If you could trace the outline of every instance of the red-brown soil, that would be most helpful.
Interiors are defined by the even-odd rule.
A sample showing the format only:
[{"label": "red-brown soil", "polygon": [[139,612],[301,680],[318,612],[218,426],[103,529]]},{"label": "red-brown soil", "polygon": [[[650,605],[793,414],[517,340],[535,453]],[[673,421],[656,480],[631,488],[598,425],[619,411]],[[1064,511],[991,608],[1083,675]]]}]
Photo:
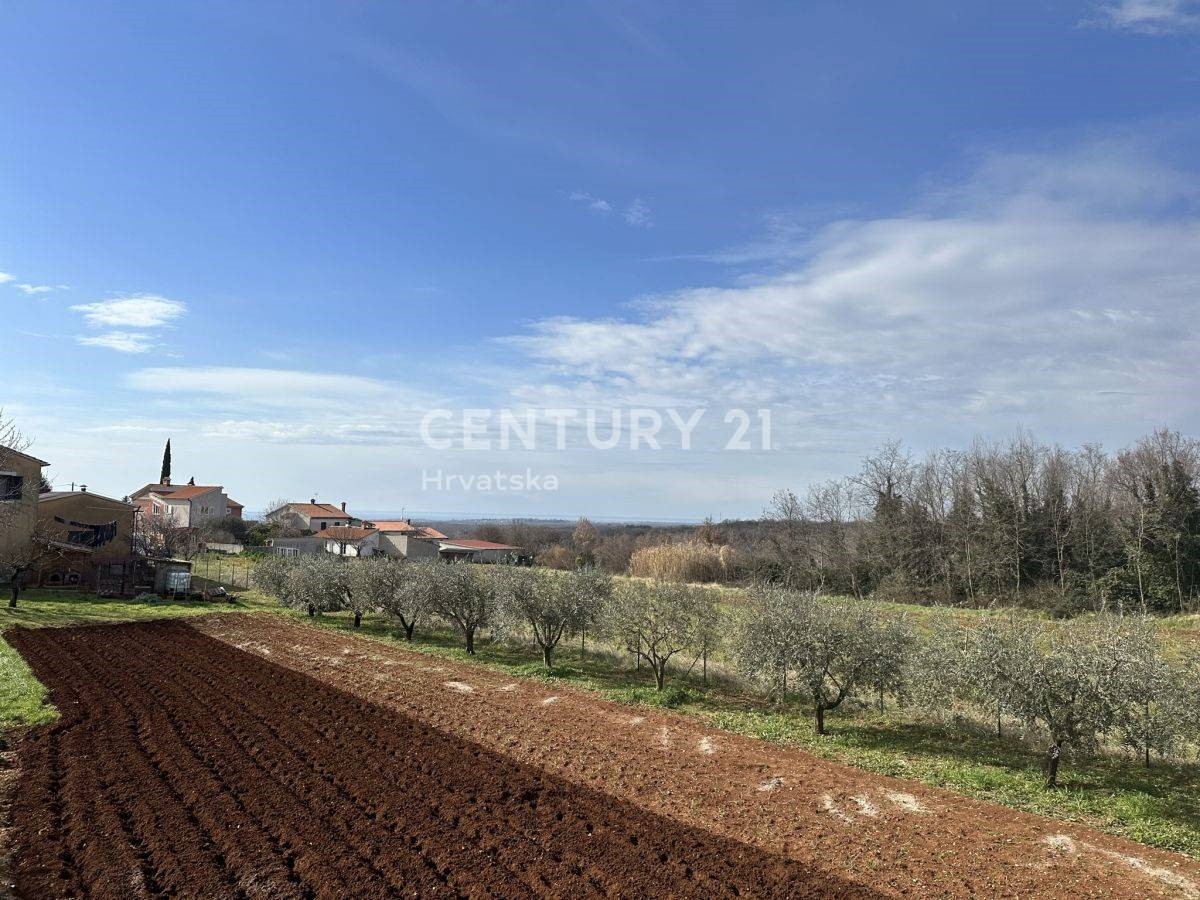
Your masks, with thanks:
[{"label": "red-brown soil", "polygon": [[[61,720],[26,733],[18,745],[22,773],[12,806],[13,872],[17,895],[29,898],[227,897],[546,896],[876,896],[875,892],[805,862],[680,822],[548,771],[263,658],[234,648],[178,621],[100,627],[9,631],[6,636],[49,688]],[[297,625],[261,633],[295,642]],[[328,637],[300,629],[317,644]]]},{"label": "red-brown soil", "polygon": [[877,776],[802,753],[708,728],[700,721],[673,713],[631,709],[564,686],[509,678],[501,673],[311,627],[274,616],[232,614],[193,620],[194,627],[290,668],[305,672],[426,724],[649,812],[778,856],[787,857],[892,896],[1125,897],[1175,896],[1200,897],[1200,864],[1188,858],[1125,841],[1082,826],[1025,814],[915,783]]}]

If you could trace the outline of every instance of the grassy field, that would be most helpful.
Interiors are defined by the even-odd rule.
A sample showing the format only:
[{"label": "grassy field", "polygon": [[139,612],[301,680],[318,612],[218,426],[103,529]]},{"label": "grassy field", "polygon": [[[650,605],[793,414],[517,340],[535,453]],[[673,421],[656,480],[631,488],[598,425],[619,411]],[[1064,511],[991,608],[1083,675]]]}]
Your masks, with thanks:
[{"label": "grassy field", "polygon": [[[584,655],[576,642],[560,646],[556,667],[547,673],[531,649],[483,641],[475,657],[467,657],[450,631],[420,631],[414,644],[405,644],[402,632],[380,617],[368,617],[356,632],[347,614],[328,614],[312,619],[301,613],[282,610],[250,591],[239,595],[236,604],[165,603],[145,604],[97,599],[65,592],[29,591],[21,609],[0,611],[0,629],[18,624],[46,626],[138,620],[229,611],[271,611],[309,625],[409,647],[414,650],[493,668],[513,675],[540,678],[593,691],[616,702],[670,707],[731,731],[794,747],[869,771],[911,779],[1017,809],[1084,824],[1157,847],[1179,851],[1200,859],[1200,767],[1194,764],[1176,766],[1159,764],[1147,771],[1129,759],[1068,759],[1060,791],[1043,790],[1037,750],[1015,739],[999,739],[984,728],[938,726],[903,710],[860,708],[829,717],[830,736],[817,737],[807,711],[799,707],[778,708],[745,693],[737,683],[716,673],[707,685],[700,682],[698,664],[686,678],[677,671],[662,694],[654,691],[648,670],[639,670],[625,657],[591,645]],[[46,722],[55,715],[45,701],[45,693],[16,654],[0,640],[0,727]]]},{"label": "grassy field", "polygon": [[258,558],[242,554],[232,555],[216,553],[202,553],[192,559],[194,578],[210,582],[212,586],[221,585],[231,588],[244,589],[250,586],[250,574]]}]

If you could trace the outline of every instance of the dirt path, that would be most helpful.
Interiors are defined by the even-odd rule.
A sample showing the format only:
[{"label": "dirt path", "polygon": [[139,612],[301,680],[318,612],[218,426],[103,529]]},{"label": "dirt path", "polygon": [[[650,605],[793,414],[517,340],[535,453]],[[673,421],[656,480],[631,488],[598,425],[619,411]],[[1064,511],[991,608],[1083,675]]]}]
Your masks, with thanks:
[{"label": "dirt path", "polygon": [[485,669],[318,630],[277,617],[226,615],[193,621],[193,625],[238,647],[315,676],[430,725],[655,814],[821,868],[895,896],[1013,896],[1200,897],[1200,863],[1178,855],[1155,850],[1085,828],[1010,810],[921,785],[874,775],[808,755],[710,729],[690,718],[666,712],[639,711],[598,700],[587,693],[528,680],[516,681]]},{"label": "dirt path", "polygon": [[14,856],[12,862],[18,897],[229,897],[332,898],[410,896],[510,897],[683,896],[873,897],[877,894],[794,860],[678,822],[578,784],[270,661],[269,646],[248,654],[176,621],[99,627],[9,631],[6,636],[50,689],[62,718],[26,734],[17,746],[23,769],[12,807]]}]

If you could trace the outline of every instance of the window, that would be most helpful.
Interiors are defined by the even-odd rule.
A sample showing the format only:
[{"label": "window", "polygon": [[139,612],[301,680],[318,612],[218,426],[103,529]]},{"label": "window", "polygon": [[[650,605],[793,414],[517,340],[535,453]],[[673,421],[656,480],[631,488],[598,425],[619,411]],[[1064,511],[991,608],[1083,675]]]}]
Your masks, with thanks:
[{"label": "window", "polygon": [[320,524],[320,530],[325,530],[327,527],[328,523],[325,521],[321,521]]},{"label": "window", "polygon": [[8,472],[0,473],[0,501],[21,501],[23,493],[23,477],[15,473]]}]

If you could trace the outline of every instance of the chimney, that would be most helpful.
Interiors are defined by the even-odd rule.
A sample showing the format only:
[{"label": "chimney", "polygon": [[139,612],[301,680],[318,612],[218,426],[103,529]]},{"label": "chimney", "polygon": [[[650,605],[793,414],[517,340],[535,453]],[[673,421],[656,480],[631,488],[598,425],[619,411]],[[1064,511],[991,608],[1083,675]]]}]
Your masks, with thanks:
[{"label": "chimney", "polygon": [[80,492],[85,493],[87,492],[87,485],[85,484],[81,484],[80,487]]},{"label": "chimney", "polygon": [[316,500],[315,498],[311,498],[310,500],[310,504],[314,505],[316,504]]},{"label": "chimney", "polygon": [[344,514],[346,511],[346,501],[342,501],[340,505],[341,509],[341,510]]},{"label": "chimney", "polygon": [[170,486],[171,483],[170,476],[167,476],[167,477],[163,479],[162,484],[164,486]]}]

